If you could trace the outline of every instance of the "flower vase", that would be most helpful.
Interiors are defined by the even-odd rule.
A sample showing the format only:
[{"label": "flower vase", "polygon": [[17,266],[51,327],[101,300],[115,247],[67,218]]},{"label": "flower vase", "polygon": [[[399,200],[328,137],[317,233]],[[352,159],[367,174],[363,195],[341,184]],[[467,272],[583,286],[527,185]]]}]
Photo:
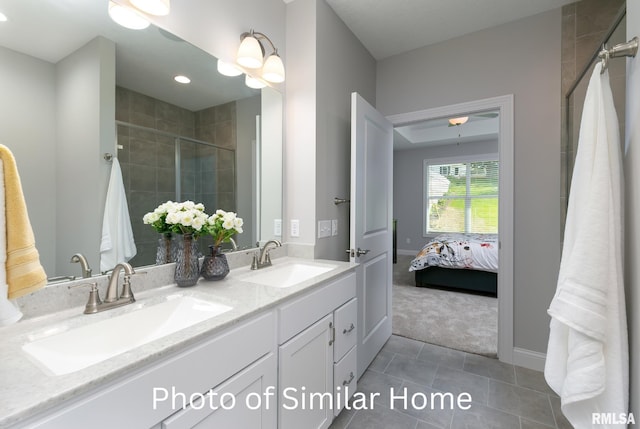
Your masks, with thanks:
[{"label": "flower vase", "polygon": [[201,273],[202,277],[207,280],[223,280],[229,272],[228,262],[225,254],[221,250],[220,246],[209,245],[210,255],[204,257]]},{"label": "flower vase", "polygon": [[200,275],[199,268],[197,241],[191,234],[183,234],[181,239],[176,240],[175,257],[175,268],[174,279],[177,285],[181,287],[185,287],[192,286],[196,284]]},{"label": "flower vase", "polygon": [[173,261],[172,254],[172,233],[161,233],[158,240],[158,244],[156,256],[156,265],[162,265]]}]

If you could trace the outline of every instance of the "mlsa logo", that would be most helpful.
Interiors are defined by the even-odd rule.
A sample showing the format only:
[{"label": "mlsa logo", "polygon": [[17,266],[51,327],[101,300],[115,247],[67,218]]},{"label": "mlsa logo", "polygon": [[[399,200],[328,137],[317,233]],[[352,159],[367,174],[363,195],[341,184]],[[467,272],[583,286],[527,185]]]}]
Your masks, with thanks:
[{"label": "mlsa logo", "polygon": [[633,413],[625,414],[627,413],[592,413],[592,424],[606,425],[619,424],[623,424],[627,425],[631,424],[635,424],[635,419]]}]

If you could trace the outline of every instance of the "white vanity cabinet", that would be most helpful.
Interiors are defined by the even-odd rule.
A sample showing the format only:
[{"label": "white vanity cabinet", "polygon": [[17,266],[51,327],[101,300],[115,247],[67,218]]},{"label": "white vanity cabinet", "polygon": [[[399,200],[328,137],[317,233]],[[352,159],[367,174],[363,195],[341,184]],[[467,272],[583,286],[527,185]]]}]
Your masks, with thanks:
[{"label": "white vanity cabinet", "polygon": [[[274,311],[270,311],[243,322],[170,357],[135,372],[127,374],[125,378],[102,387],[32,422],[27,422],[17,427],[110,429],[117,428],[165,428],[169,429],[199,427],[200,422],[221,422],[232,421],[247,422],[247,425],[223,425],[217,427],[244,427],[273,429],[277,427],[277,414],[275,406],[275,392],[270,404],[263,402],[257,411],[246,407],[247,396],[263,395],[269,385],[277,389],[276,332],[276,320]],[[209,403],[209,396],[218,397],[224,392],[228,392],[235,397],[236,404],[228,410],[221,409],[219,401]],[[208,395],[209,390],[219,396]]]},{"label": "white vanity cabinet", "polygon": [[357,374],[356,344],[357,334],[357,305],[355,297],[355,273],[350,273],[319,288],[310,293],[279,307],[279,399],[279,429],[320,428],[327,428],[344,404],[344,386],[348,385],[351,395],[355,390],[355,376],[350,378],[349,374]]},{"label": "white vanity cabinet", "polygon": [[221,428],[275,429],[277,425],[277,400],[276,383],[277,361],[275,353],[270,353],[212,390],[210,394],[196,400],[188,407],[176,413],[159,425],[159,429]]}]

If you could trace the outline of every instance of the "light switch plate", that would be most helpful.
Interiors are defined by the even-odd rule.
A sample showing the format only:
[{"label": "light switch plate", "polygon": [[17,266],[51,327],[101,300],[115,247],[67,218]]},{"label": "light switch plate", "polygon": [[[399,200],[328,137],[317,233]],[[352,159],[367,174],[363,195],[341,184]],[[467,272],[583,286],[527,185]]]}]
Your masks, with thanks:
[{"label": "light switch plate", "polygon": [[321,220],[323,221],[318,221],[318,238],[323,238],[331,236],[331,221],[329,220]]},{"label": "light switch plate", "polygon": [[337,219],[333,219],[331,222],[331,235],[333,236],[337,236],[338,234],[338,221]]},{"label": "light switch plate", "polygon": [[274,219],[274,236],[280,237],[281,235],[282,237],[282,220],[280,219]]},{"label": "light switch plate", "polygon": [[290,233],[291,237],[299,237],[300,235],[300,225],[299,220],[295,219],[291,219],[291,224]]}]

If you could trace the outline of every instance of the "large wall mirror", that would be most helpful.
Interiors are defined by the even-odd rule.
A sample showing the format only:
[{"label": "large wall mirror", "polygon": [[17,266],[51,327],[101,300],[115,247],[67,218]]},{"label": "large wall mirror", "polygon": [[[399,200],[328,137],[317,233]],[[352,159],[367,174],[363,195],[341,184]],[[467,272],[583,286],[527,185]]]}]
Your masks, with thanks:
[{"label": "large wall mirror", "polygon": [[[0,142],[11,148],[16,157],[36,241],[48,278],[80,274],[79,267],[70,263],[71,256],[78,252],[85,254],[96,274],[99,269],[99,253],[105,197],[111,166],[104,153],[119,157],[138,255],[129,262],[136,266],[154,264],[158,236],[150,226],[142,224],[142,216],[165,200],[202,202],[209,214],[218,209],[237,212],[245,221],[244,232],[236,237],[237,247],[242,250],[274,237],[274,227],[282,218],[282,95],[274,88],[253,89],[245,86],[243,77],[225,77],[216,72],[217,58],[153,25],[144,30],[131,30],[119,26],[107,16],[107,1],[39,0],[15,0],[1,5],[8,21],[0,24],[0,93]],[[191,84],[179,84],[172,79],[177,75],[189,76]],[[203,237],[201,247],[206,250],[207,239]]]}]

